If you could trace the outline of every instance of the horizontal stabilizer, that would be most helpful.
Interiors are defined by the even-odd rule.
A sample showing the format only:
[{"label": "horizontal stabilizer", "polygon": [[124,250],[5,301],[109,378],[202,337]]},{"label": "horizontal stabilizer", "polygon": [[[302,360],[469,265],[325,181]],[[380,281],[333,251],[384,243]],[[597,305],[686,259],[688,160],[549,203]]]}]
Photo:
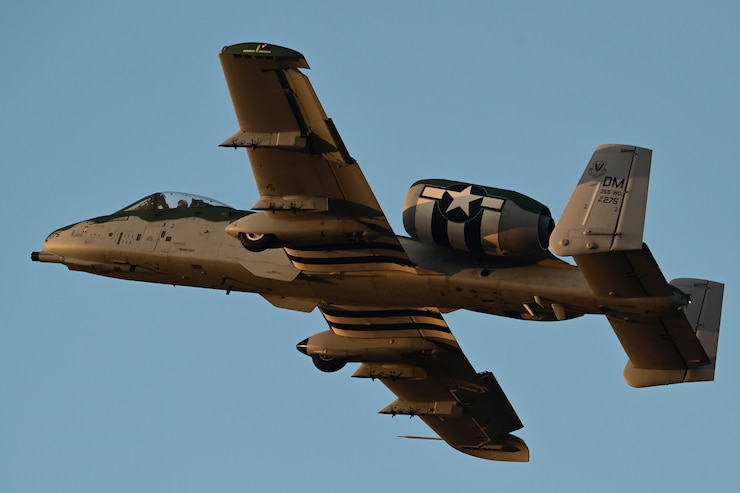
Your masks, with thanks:
[{"label": "horizontal stabilizer", "polygon": [[596,149],[550,238],[550,247],[556,255],[571,256],[625,250],[640,250],[642,243],[652,150],[624,145],[602,145]]},{"label": "horizontal stabilizer", "polygon": [[[624,376],[627,383],[634,387],[642,387],[699,381],[710,381],[714,379],[724,287],[722,283],[696,279],[676,279],[669,283],[691,297],[691,303],[676,317],[658,319],[648,323],[637,323],[640,334],[632,336],[632,352],[628,347],[616,325],[612,323],[630,358],[624,370]],[[702,350],[701,362],[694,359],[690,354]],[[643,346],[638,348],[635,344],[637,336],[642,340]],[[622,323],[622,330],[630,323]]]}]

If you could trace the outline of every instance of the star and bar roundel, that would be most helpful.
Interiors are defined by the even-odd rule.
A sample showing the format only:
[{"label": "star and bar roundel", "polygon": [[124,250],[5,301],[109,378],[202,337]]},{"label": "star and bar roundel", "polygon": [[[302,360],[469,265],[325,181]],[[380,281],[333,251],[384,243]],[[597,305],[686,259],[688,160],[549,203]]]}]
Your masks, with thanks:
[{"label": "star and bar roundel", "polygon": [[436,200],[436,207],[443,217],[454,223],[465,223],[477,217],[484,209],[495,210],[500,210],[505,202],[502,198],[488,196],[486,190],[481,186],[462,183],[456,183],[443,188],[426,185],[420,197]]}]

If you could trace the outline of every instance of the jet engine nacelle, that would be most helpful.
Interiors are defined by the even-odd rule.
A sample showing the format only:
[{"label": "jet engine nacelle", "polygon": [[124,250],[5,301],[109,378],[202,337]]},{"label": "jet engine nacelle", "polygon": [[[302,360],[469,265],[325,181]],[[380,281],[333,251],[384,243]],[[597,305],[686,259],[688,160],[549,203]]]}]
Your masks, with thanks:
[{"label": "jet engine nacelle", "polygon": [[547,249],[549,237],[555,225],[548,208],[537,201],[517,192],[446,180],[430,179],[417,182],[409,189],[404,203],[403,218],[404,227],[411,237],[422,242],[452,248],[456,250],[482,253],[494,256],[522,256],[540,253]]}]

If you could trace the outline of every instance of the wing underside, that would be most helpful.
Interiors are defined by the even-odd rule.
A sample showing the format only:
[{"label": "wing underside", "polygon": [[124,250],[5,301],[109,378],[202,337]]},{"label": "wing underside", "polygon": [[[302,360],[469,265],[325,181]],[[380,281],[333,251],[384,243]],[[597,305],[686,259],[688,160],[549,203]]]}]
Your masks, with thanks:
[{"label": "wing underside", "polygon": [[[273,45],[246,43],[223,48],[220,57],[240,129],[220,145],[246,148],[260,197],[253,209],[259,211],[232,225],[236,232],[285,234],[281,244],[295,268],[310,274],[380,270],[414,270],[414,266],[391,229],[357,162],[350,156],[331,119],[327,117],[307,77],[300,71],[309,67],[301,53]],[[313,358],[316,366],[325,371],[335,371],[347,361],[362,363],[353,376],[380,379],[398,398],[380,413],[417,415],[451,446],[468,454],[494,460],[527,461],[530,453],[522,440],[509,434],[523,426],[492,373],[477,373],[466,358],[437,308],[410,307],[406,309],[318,304],[331,329],[300,342],[299,349]],[[302,302],[271,299],[273,303],[300,309],[306,307]]]},{"label": "wing underside", "polygon": [[388,309],[369,307],[318,305],[330,327],[330,331],[307,339],[308,354],[338,355],[337,350],[348,360],[362,362],[353,377],[380,379],[398,398],[379,412],[385,414],[418,416],[452,447],[468,454],[493,460],[526,462],[530,456],[525,442],[509,433],[523,426],[492,372],[477,373],[466,358],[437,308]]},{"label": "wing underside", "polygon": [[393,236],[389,225],[357,162],[351,157],[331,119],[327,117],[308,79],[300,70],[309,68],[305,58],[298,52],[273,45],[254,43],[245,43],[224,47],[219,55],[239,125],[239,131],[222,143],[223,147],[241,147],[246,148],[260,197],[253,209],[263,211],[291,211],[293,220],[324,218],[350,218],[362,224],[377,235]]}]

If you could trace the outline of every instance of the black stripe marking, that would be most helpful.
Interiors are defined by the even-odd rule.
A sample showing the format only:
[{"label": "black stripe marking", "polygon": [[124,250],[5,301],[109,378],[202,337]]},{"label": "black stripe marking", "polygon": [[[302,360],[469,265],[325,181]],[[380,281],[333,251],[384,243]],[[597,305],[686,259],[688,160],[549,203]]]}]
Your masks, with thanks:
[{"label": "black stripe marking", "polygon": [[481,242],[481,227],[484,214],[480,213],[474,219],[465,223],[464,230],[464,237],[466,246],[469,251],[477,253],[483,253],[483,248]]},{"label": "black stripe marking", "polygon": [[330,326],[335,329],[341,330],[358,331],[362,332],[387,330],[391,331],[400,330],[432,330],[446,333],[450,333],[450,330],[446,327],[442,327],[434,324],[414,323],[398,324],[400,323],[386,324],[374,324],[366,325],[356,324],[358,325],[350,324],[329,322]]},{"label": "black stripe marking", "polygon": [[443,215],[440,209],[439,201],[437,201],[433,209],[431,224],[431,229],[433,242],[438,245],[447,247],[451,246],[448,235],[447,220]]},{"label": "black stripe marking", "polygon": [[293,262],[311,265],[340,265],[363,264],[372,264],[387,263],[407,267],[414,267],[414,264],[409,260],[396,257],[378,256],[362,256],[352,257],[330,258],[322,258],[300,257],[288,254],[289,259]]},{"label": "black stripe marking", "polygon": [[442,316],[439,312],[415,309],[403,309],[381,310],[345,310],[325,307],[321,306],[320,308],[323,313],[330,316],[352,318],[394,317],[404,316],[417,317],[421,316],[443,320]]},{"label": "black stripe marking", "polygon": [[313,251],[325,251],[329,250],[340,251],[367,250],[388,250],[405,254],[405,251],[401,245],[397,243],[390,243],[372,242],[364,243],[359,242],[355,243],[336,243],[311,246],[301,246],[298,248],[289,248],[296,251],[304,251],[308,252]]}]

